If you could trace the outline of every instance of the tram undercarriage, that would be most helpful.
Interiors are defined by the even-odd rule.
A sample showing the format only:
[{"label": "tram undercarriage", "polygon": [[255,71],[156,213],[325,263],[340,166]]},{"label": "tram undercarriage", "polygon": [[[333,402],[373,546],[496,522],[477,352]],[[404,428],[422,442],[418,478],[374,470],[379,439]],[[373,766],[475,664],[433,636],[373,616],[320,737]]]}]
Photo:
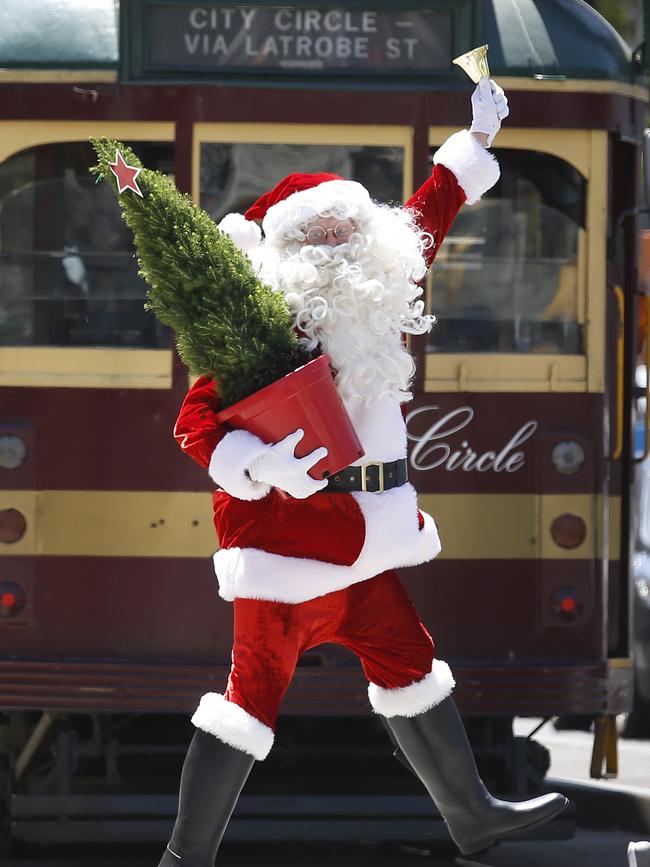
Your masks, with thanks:
[{"label": "tram undercarriage", "polygon": [[[2,792],[2,847],[6,853],[12,843],[44,844],[165,841],[170,833],[177,806],[176,786],[192,728],[186,716],[141,714],[78,714],[19,711],[3,716],[0,733],[5,748],[0,773]],[[264,762],[256,764],[227,833],[227,841],[322,842],[349,841],[430,843],[448,840],[443,822],[416,777],[394,758],[392,746],[378,718],[308,717],[282,717],[272,755]],[[549,761],[548,751],[536,741],[512,736],[512,719],[499,717],[469,719],[468,728],[483,778],[491,789],[504,795],[520,796],[541,792]],[[574,834],[575,817],[570,811],[531,835],[536,839],[567,839]]]}]

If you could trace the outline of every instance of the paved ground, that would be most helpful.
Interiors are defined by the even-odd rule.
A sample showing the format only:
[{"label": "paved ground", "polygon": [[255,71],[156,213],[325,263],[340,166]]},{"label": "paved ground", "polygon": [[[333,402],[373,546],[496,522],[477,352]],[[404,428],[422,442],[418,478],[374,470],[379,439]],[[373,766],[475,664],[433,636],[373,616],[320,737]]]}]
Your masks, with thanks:
[{"label": "paved ground", "polygon": [[612,832],[608,833],[580,830],[574,840],[542,843],[534,842],[517,844],[513,843],[503,844],[488,853],[486,857],[472,860],[459,858],[448,863],[466,867],[477,865],[493,867],[626,867],[628,861],[626,854],[628,843],[636,837],[620,832]]},{"label": "paved ground", "polygon": [[[593,733],[577,731],[557,731],[549,721],[534,737],[551,750],[551,767],[549,773],[551,777],[582,782],[591,782],[589,774],[593,741]],[[619,777],[612,781],[601,781],[603,786],[619,785],[646,788],[650,789],[650,740],[633,740],[619,739]],[[532,731],[542,720],[536,719],[516,719],[515,724],[515,735],[525,735]]]},{"label": "paved ground", "polygon": [[[534,842],[501,844],[483,856],[460,857],[447,847],[432,851],[379,847],[344,847],[302,846],[275,848],[271,846],[251,848],[224,848],[217,867],[319,867],[358,867],[371,864],[375,867],[627,867],[626,849],[632,836],[619,832],[597,832],[580,830],[574,840],[557,842]],[[119,867],[156,867],[160,853],[157,848],[139,852],[136,861],[126,850],[108,847],[82,858],[71,852],[69,856],[48,860],[45,852],[42,858],[23,860],[10,859],[2,862],[2,867]]]}]

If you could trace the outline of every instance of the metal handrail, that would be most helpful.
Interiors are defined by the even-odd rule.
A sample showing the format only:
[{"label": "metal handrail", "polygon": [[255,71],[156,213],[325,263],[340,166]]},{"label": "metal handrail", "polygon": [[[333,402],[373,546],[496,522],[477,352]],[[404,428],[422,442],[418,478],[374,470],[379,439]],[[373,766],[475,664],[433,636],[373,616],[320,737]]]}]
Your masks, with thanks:
[{"label": "metal handrail", "polygon": [[618,460],[622,454],[623,444],[623,421],[624,399],[624,328],[625,298],[622,288],[616,284],[614,291],[617,299],[618,311],[617,338],[616,381],[616,442],[612,458],[614,460]]}]

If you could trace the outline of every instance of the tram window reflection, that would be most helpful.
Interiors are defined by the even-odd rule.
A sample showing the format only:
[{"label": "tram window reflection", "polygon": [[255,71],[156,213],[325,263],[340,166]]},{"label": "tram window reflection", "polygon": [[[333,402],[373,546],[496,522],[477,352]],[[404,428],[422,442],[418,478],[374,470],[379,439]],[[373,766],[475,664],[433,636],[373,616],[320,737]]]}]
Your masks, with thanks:
[{"label": "tram window reflection", "polygon": [[434,263],[431,297],[431,308],[439,319],[428,340],[429,352],[527,353],[580,354],[583,350],[582,312],[579,308],[579,243],[584,229],[586,184],[583,177],[563,160],[546,154],[510,149],[497,149],[495,154],[501,166],[501,180],[482,200],[461,210]]},{"label": "tram window reflection", "polygon": [[403,149],[399,147],[287,144],[239,143],[203,143],[201,147],[201,206],[217,221],[230,212],[242,213],[260,196],[285,176],[293,172],[329,172],[359,181],[368,189],[373,199],[383,202],[401,202],[403,197]]},{"label": "tram window reflection", "polygon": [[[147,286],[139,277],[131,232],[123,221],[116,196],[109,183],[96,183],[88,168],[97,161],[89,142],[69,142],[43,145],[19,152],[0,165],[0,345],[157,348],[170,346],[170,335],[144,307]],[[132,146],[146,166],[170,173],[173,167],[173,147],[172,143],[136,142]]]}]

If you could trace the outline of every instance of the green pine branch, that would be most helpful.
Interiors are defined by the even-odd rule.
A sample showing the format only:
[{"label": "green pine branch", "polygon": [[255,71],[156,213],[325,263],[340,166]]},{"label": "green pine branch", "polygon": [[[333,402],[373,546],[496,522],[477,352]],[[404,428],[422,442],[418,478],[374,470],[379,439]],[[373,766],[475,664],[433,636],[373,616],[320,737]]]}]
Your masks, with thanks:
[{"label": "green pine branch", "polygon": [[[282,295],[260,281],[247,257],[225,233],[219,231],[211,217],[177,189],[164,174],[143,168],[137,179],[143,198],[128,189],[119,196],[123,217],[133,232],[140,273],[148,285],[148,300],[145,306],[153,311],[160,321],[175,331],[179,355],[194,374],[206,373],[215,377],[224,408],[280,378],[308,361],[311,357],[298,343],[289,309]],[[98,156],[98,164],[90,169],[98,178],[110,182],[117,193],[117,182],[109,166],[118,148],[128,165],[141,167],[141,163],[132,150],[121,143],[103,138],[92,138],[91,142]]]}]

